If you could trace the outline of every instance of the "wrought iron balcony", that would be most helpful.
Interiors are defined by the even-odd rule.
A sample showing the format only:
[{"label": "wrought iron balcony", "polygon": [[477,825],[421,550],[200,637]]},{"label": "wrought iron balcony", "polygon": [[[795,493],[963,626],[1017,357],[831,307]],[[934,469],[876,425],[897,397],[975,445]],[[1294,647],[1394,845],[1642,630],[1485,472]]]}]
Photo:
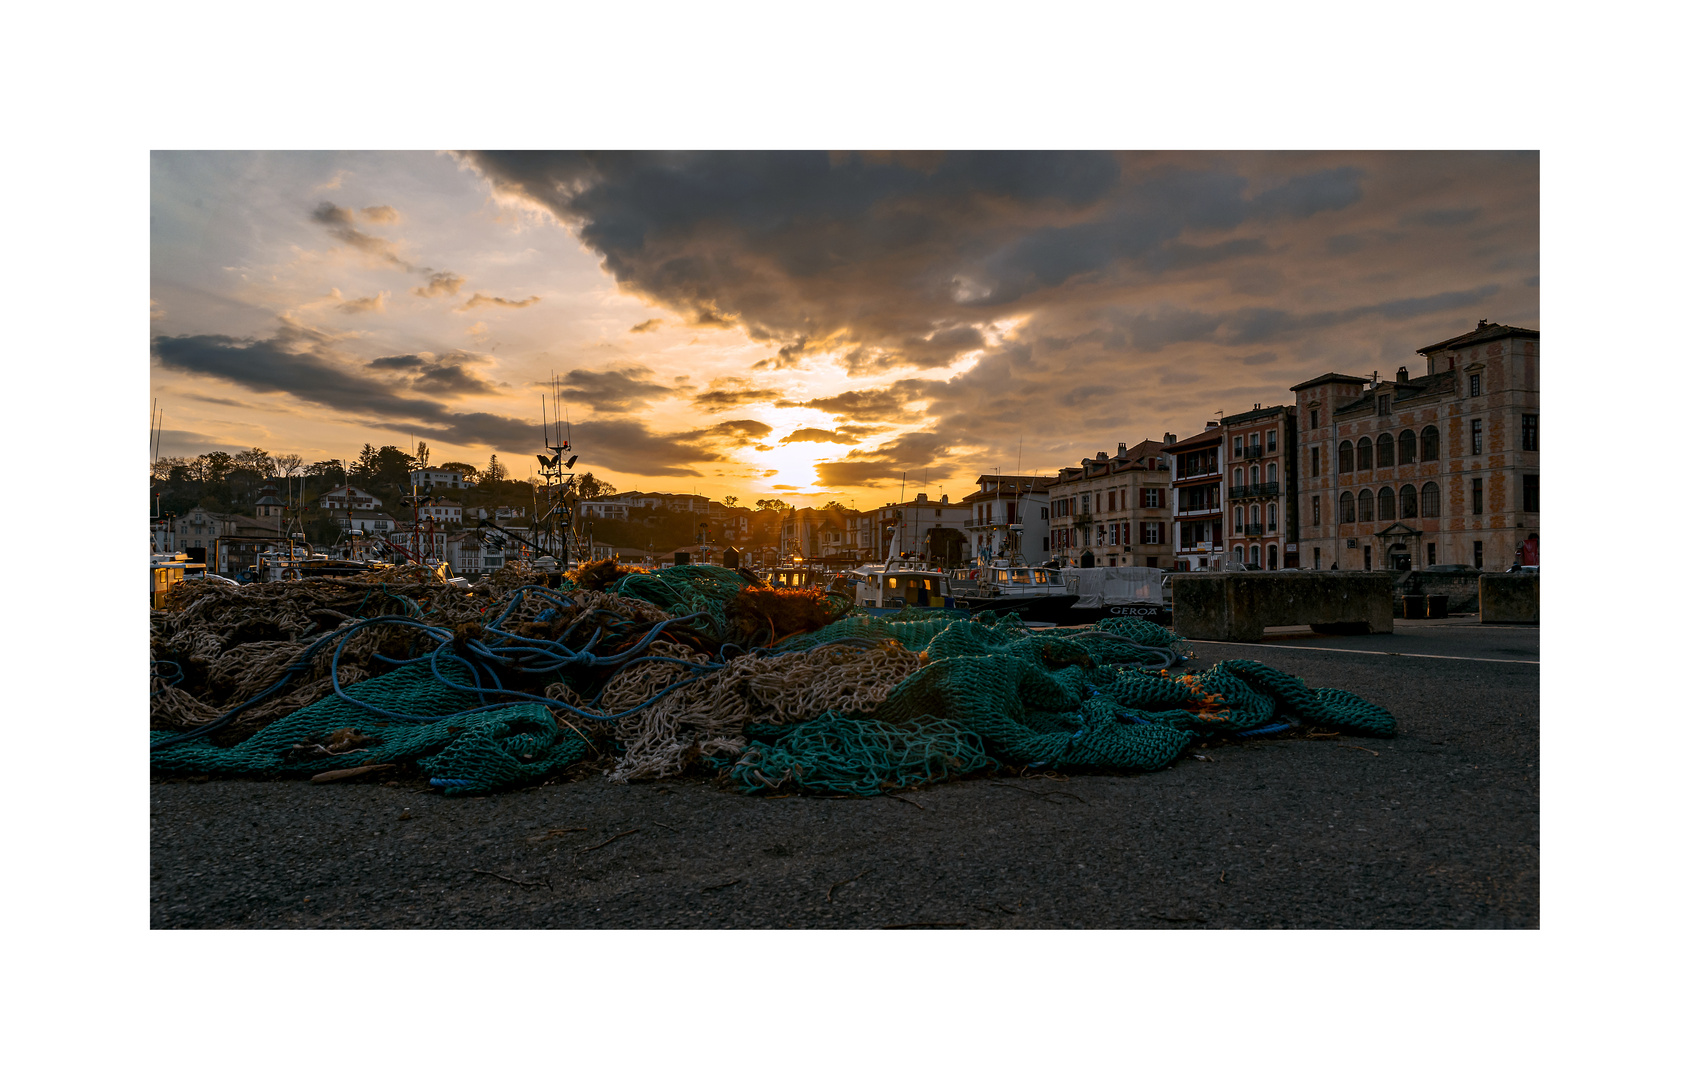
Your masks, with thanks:
[{"label": "wrought iron balcony", "polygon": [[1244,459],[1257,459],[1263,457],[1263,448],[1258,445],[1253,446],[1248,446],[1244,448],[1243,455]]},{"label": "wrought iron balcony", "polygon": [[1248,537],[1264,536],[1262,524],[1247,524],[1244,528],[1244,535]]}]

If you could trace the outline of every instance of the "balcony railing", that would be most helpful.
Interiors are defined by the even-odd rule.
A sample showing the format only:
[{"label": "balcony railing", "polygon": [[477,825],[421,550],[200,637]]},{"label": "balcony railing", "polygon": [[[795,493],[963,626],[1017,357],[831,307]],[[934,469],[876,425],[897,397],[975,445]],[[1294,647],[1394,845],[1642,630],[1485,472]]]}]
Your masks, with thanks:
[{"label": "balcony railing", "polygon": [[1244,528],[1243,536],[1252,537],[1264,535],[1262,524],[1247,524]]},{"label": "balcony railing", "polygon": [[1076,526],[1081,526],[1091,524],[1094,519],[1093,515],[1089,513],[1082,513],[1073,515],[1072,524]]},{"label": "balcony railing", "polygon": [[1174,515],[1178,518],[1194,517],[1206,515],[1217,516],[1222,512],[1218,505],[1213,507],[1179,508]]},{"label": "balcony railing", "polygon": [[1263,448],[1258,445],[1254,446],[1248,446],[1244,448],[1243,454],[1244,460],[1257,459],[1263,457]]},{"label": "balcony railing", "polygon": [[1228,497],[1232,499],[1239,499],[1253,497],[1277,497],[1280,492],[1280,486],[1278,482],[1243,485],[1229,485],[1228,490]]}]

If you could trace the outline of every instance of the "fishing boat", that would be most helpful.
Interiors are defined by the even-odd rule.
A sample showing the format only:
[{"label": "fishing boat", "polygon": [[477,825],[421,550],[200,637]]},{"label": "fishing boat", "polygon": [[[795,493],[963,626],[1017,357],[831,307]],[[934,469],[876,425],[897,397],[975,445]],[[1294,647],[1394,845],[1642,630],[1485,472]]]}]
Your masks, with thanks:
[{"label": "fishing boat", "polygon": [[950,587],[950,581],[944,572],[914,560],[894,557],[882,563],[865,564],[839,574],[829,591],[849,597],[856,605],[872,614],[889,614],[909,608],[954,608],[958,606]]},{"label": "fishing boat", "polygon": [[1102,618],[1127,617],[1141,618],[1163,625],[1171,625],[1171,592],[1167,584],[1168,571],[1150,567],[1117,566],[1113,567],[1069,568],[1059,570],[1065,589],[1077,597],[1070,614],[1076,624],[1095,621]]},{"label": "fishing boat", "polygon": [[1095,621],[1097,616],[1075,618],[1072,609],[1079,597],[1067,589],[1059,571],[1041,566],[1029,566],[1017,559],[998,559],[986,561],[972,568],[951,571],[958,594],[957,605],[974,612],[990,611],[1000,615],[1015,613],[1025,622],[1064,625]]}]

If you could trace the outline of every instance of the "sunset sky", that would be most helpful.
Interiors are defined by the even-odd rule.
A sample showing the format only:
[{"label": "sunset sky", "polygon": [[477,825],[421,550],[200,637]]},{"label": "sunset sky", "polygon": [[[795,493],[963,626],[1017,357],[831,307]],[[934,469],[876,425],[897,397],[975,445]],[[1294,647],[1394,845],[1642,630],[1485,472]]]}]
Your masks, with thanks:
[{"label": "sunset sky", "polygon": [[1480,318],[1539,328],[1539,162],[1536,153],[557,153],[155,152],[151,159],[151,372],[165,419],[160,453],[171,457],[258,446],[315,460],[352,457],[364,445],[429,443],[435,462],[501,460],[523,479],[540,444],[541,394],[555,374],[570,414],[579,466],[623,488],[877,505],[908,487],[961,494],[979,472],[1051,471],[1121,442],[1194,433],[1218,413],[1289,401],[1288,386],[1322,372],[1421,372],[1413,349],[1470,329]]}]

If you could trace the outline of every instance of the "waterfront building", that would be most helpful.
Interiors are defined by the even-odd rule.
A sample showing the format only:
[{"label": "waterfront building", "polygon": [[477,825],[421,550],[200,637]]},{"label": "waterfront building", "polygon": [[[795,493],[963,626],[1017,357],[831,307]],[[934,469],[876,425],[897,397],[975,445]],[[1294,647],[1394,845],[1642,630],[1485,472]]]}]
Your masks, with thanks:
[{"label": "waterfront building", "polygon": [[1104,452],[1061,470],[1050,486],[1051,514],[1051,554],[1065,565],[1172,567],[1174,544],[1171,499],[1171,460],[1166,449],[1178,440],[1170,432],[1160,441],[1146,439],[1132,447],[1120,442],[1114,457]]},{"label": "waterfront building", "polygon": [[1490,571],[1504,570],[1516,561],[1536,566],[1539,546],[1539,331],[1481,321],[1475,330],[1416,350],[1425,358],[1425,375],[1411,377],[1405,364],[1392,382],[1330,373],[1292,387],[1301,421],[1300,546],[1309,552],[1310,564],[1349,570],[1406,570],[1441,564],[1463,564]]},{"label": "waterfront building", "polygon": [[1298,518],[1296,508],[1296,407],[1281,405],[1264,408],[1258,403],[1250,411],[1222,417],[1222,466],[1226,479],[1224,523],[1230,562],[1270,570],[1298,567]]},{"label": "waterfront building", "polygon": [[1166,446],[1164,451],[1172,458],[1171,482],[1173,498],[1174,554],[1180,570],[1200,570],[1219,569],[1224,562],[1221,445],[1225,434],[1218,421],[1210,421],[1204,432]]},{"label": "waterfront building", "polygon": [[968,554],[973,558],[1006,558],[1016,551],[1029,563],[1039,563],[1050,559],[1050,478],[1033,475],[994,475],[980,475],[976,480],[977,490],[958,501],[967,511],[962,530],[968,538]]}]

